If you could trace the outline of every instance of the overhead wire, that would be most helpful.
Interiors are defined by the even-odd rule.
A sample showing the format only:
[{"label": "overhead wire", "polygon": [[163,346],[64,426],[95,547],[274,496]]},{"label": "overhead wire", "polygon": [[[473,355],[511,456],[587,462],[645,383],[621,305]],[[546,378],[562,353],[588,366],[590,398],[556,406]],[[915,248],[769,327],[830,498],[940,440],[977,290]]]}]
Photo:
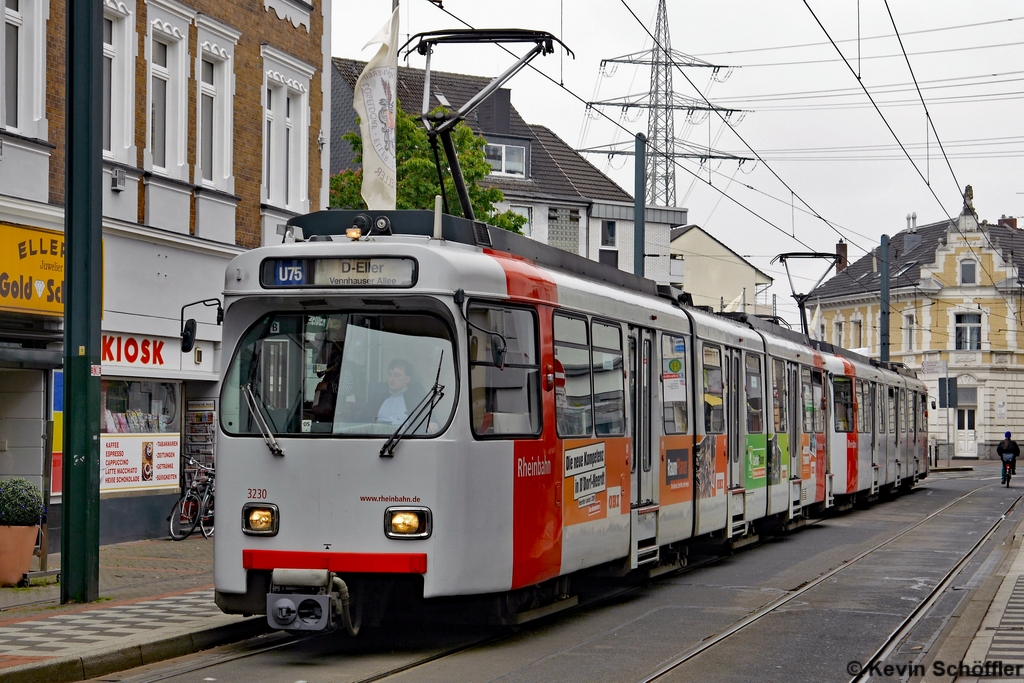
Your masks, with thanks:
[{"label": "overhead wire", "polygon": [[[816,42],[799,44],[776,46],[770,46],[717,52],[703,53],[697,56],[703,58],[715,56],[751,53],[812,47],[827,46],[829,42]],[[905,32],[904,35],[917,35],[1001,24],[1024,20],[1024,16],[978,22]],[[878,35],[838,40],[837,43],[844,43],[884,39],[893,37],[893,34],[882,34]]]},{"label": "overhead wire", "polygon": [[[713,184],[684,166],[678,160],[673,158],[674,165],[697,179],[764,223],[810,251],[815,251],[810,245],[788,232]],[[564,91],[582,104],[587,105],[586,100],[569,88],[531,64],[530,69]],[[869,251],[851,240],[800,198],[801,203],[808,209],[809,213],[825,223],[838,234],[852,244],[866,253]],[[473,29],[473,26],[442,6],[426,0],[433,7],[441,11],[468,28]],[[599,115],[628,134],[633,135],[627,128],[604,113],[598,110]],[[626,3],[622,0],[627,9],[644,29],[655,45],[659,45],[656,39],[633,12]],[[694,89],[699,93],[687,75],[683,72],[678,64],[673,60],[674,65],[683,75]],[[762,162],[783,185],[790,189],[788,185],[762,160]],[[873,293],[851,277],[851,281],[855,284],[865,293],[869,294]],[[497,45],[505,52],[518,59],[519,55],[502,45]],[[742,137],[737,134],[738,138],[756,155],[756,151],[751,148]],[[732,125],[725,121],[726,125],[736,134]],[[705,102],[710,106],[710,102],[704,97]],[[842,273],[848,273],[843,269]]]},{"label": "overhead wire", "polygon": [[[745,139],[718,109],[714,107],[711,103],[696,86],[678,62],[669,55],[669,61],[688,83],[691,87],[714,112],[750,152],[767,168],[769,172],[809,210],[813,213],[815,217],[824,223],[835,232],[849,242],[853,242],[830,222],[816,211],[787,183],[775,171]],[[625,0],[620,0],[621,3],[635,20],[651,38],[655,45],[661,47],[656,38],[636,14]]]},{"label": "overhead wire", "polygon": [[[979,266],[989,277],[992,282],[996,282],[995,278],[986,269],[983,262],[961,229],[958,223],[948,212],[929,181],[924,175],[887,119],[878,106],[863,80],[857,77],[856,73],[849,61],[840,49],[807,0],[802,0],[805,6],[839,55],[849,71],[855,77],[862,90],[872,104],[888,130],[908,159],[951,224],[961,235],[969,250],[975,258]],[[966,208],[966,198],[959,186],[947,157],[947,164],[957,186],[958,192],[963,200]],[[901,39],[901,48],[912,77],[917,82]],[[1010,303],[997,288],[997,292],[1007,306],[1007,310],[1012,310]],[[986,234],[982,231],[993,250],[998,252],[991,243]],[[929,116],[929,123],[934,133],[934,125]],[[898,30],[893,19],[893,26],[898,35]],[[922,105],[924,103],[923,96],[921,96]],[[926,113],[928,107],[924,104]]]}]

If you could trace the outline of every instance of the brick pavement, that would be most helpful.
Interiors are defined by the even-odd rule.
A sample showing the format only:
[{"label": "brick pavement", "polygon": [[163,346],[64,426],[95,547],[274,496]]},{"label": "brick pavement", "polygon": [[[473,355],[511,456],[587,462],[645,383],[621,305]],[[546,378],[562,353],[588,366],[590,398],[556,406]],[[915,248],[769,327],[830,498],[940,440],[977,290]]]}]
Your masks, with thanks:
[{"label": "brick pavement", "polygon": [[[180,655],[252,635],[267,629],[265,619],[223,615],[213,602],[212,541],[196,536],[181,542],[154,540],[106,546],[100,549],[100,601],[88,604],[59,605],[59,587],[52,578],[26,589],[0,588],[0,681],[24,681],[79,680]],[[59,568],[60,556],[50,556],[50,568]]]}]

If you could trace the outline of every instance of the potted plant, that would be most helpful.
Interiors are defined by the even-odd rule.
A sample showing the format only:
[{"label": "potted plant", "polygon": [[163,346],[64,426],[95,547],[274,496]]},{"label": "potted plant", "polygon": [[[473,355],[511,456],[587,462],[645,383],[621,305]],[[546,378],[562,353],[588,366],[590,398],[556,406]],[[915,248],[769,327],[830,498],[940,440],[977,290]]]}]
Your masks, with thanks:
[{"label": "potted plant", "polygon": [[23,478],[0,480],[0,586],[17,585],[30,568],[41,516],[44,512],[40,489]]}]

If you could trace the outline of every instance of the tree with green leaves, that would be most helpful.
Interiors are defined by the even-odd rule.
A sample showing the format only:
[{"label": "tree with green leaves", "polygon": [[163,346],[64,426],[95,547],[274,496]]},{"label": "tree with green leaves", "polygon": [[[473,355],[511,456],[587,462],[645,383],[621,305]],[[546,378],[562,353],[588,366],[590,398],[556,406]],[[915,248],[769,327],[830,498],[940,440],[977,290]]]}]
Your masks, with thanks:
[{"label": "tree with green leaves", "polygon": [[[435,196],[441,193],[433,152],[426,132],[417,120],[403,111],[399,103],[396,107],[396,134],[397,209],[433,209]],[[504,196],[500,189],[479,186],[478,181],[490,174],[491,168],[483,153],[486,141],[462,122],[452,130],[452,136],[475,215],[490,224],[520,234],[527,218],[509,211],[498,212],[493,205],[503,200]],[[330,178],[330,207],[365,211],[366,207],[361,196],[362,170],[346,169]],[[451,214],[461,216],[462,212],[450,174],[445,174],[445,190]],[[357,132],[348,132],[341,137],[351,145],[357,163],[361,163],[362,140]],[[439,150],[440,158],[444,164],[443,150]]]}]

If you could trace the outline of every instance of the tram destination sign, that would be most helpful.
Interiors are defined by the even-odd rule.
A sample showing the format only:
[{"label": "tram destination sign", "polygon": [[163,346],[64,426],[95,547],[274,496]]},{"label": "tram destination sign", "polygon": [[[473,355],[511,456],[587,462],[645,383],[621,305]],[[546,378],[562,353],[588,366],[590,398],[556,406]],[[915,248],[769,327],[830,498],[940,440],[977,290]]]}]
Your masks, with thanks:
[{"label": "tram destination sign", "polygon": [[413,258],[393,257],[369,257],[362,258],[280,259],[271,259],[263,263],[261,281],[264,287],[281,288],[407,288],[414,286],[417,280],[417,263]]}]

